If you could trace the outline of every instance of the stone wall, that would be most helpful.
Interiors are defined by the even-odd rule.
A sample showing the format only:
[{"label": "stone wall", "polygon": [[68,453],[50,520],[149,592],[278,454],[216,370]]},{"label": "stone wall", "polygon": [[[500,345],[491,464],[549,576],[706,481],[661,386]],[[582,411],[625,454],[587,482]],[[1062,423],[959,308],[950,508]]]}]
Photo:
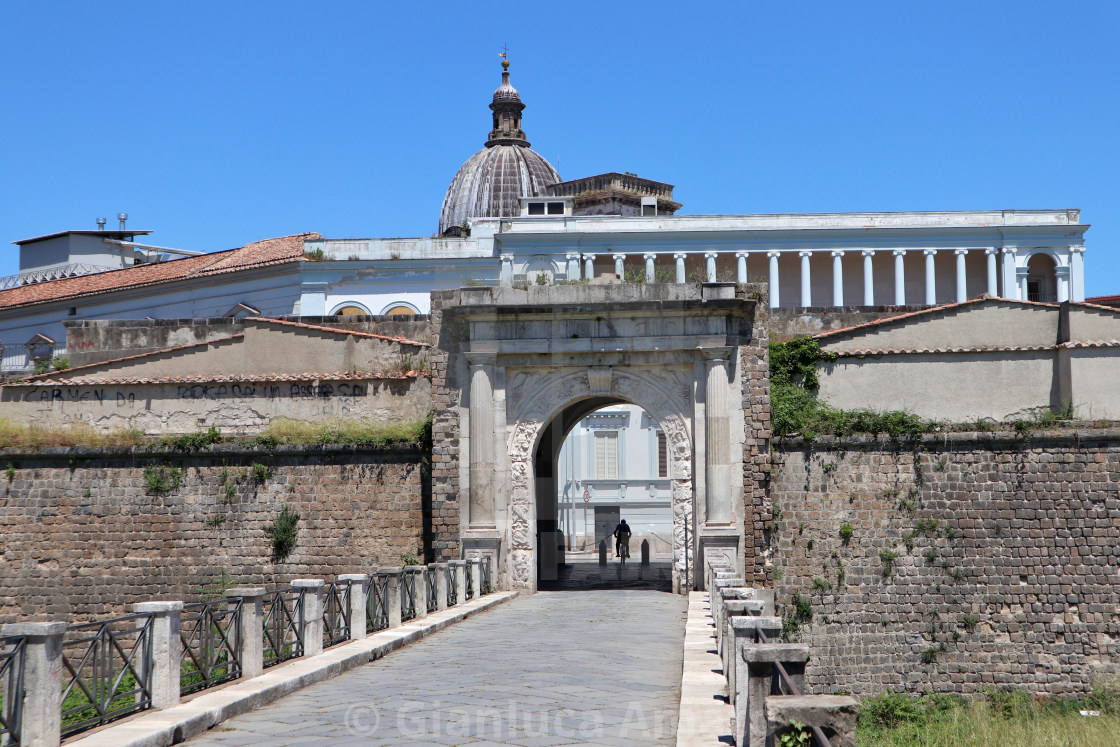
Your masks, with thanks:
[{"label": "stone wall", "polygon": [[[341,446],[304,447],[280,446],[271,451],[259,447],[220,446],[190,454],[134,449],[52,449],[40,454],[0,451],[0,465],[9,468],[0,478],[0,623],[36,616],[76,620],[122,612],[126,603],[152,599],[198,600],[218,595],[234,583],[281,587],[295,578],[333,578],[342,573],[368,572],[376,566],[400,565],[402,553],[423,554],[421,453],[409,450],[372,450]],[[296,549],[286,560],[274,561],[266,529],[286,504],[300,514]],[[161,464],[182,470],[180,487],[154,495],[146,488],[145,469]],[[252,479],[253,464],[266,465],[271,474],[260,484]]]},{"label": "stone wall", "polygon": [[[776,444],[771,487],[775,516],[773,571],[780,608],[789,615],[794,593],[812,601],[813,619],[799,634],[813,649],[809,681],[817,692],[839,690],[866,696],[888,690],[975,692],[987,686],[1011,686],[1057,695],[1087,691],[1096,676],[1120,672],[1120,430],[1100,430],[1073,434],[952,434],[924,439],[918,447],[870,439],[821,439],[814,448],[790,442]],[[846,542],[840,532],[845,522],[853,531]]]},{"label": "stone wall", "polygon": [[460,530],[459,471],[459,449],[460,439],[458,410],[464,375],[459,366],[452,365],[451,360],[461,360],[461,347],[467,336],[466,324],[456,321],[443,322],[443,309],[457,303],[458,291],[434,291],[431,295],[431,323],[433,346],[429,351],[432,376],[433,443],[431,488],[432,548],[437,562],[461,558]]},{"label": "stone wall", "polygon": [[764,286],[752,286],[762,297],[755,307],[749,330],[742,330],[739,351],[742,382],[742,405],[744,412],[743,481],[744,519],[744,577],[749,585],[767,585],[769,581],[767,569],[767,543],[771,515],[768,492],[771,464],[769,445],[771,434],[769,361],[769,311]]},{"label": "stone wall", "polygon": [[923,305],[889,306],[876,306],[775,308],[769,310],[769,326],[771,338],[775,341],[783,342],[793,338],[814,335],[822,332],[840,329],[927,308]]}]

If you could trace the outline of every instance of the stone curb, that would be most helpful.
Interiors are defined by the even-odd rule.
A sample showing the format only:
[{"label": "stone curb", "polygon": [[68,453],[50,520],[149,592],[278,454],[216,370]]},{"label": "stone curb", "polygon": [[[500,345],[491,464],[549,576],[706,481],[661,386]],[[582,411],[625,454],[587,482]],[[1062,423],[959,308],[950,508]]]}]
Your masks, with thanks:
[{"label": "stone curb", "polygon": [[727,743],[724,741],[731,732],[731,718],[733,710],[727,698],[727,684],[722,671],[722,658],[713,651],[716,647],[715,630],[708,600],[708,592],[691,591],[689,595],[684,644],[683,666],[676,740],[677,747],[711,747]]},{"label": "stone curb", "polygon": [[361,640],[337,645],[310,659],[298,659],[269,669],[262,675],[196,696],[192,700],[164,710],[146,712],[132,719],[66,742],[67,747],[164,747],[190,739],[226,720],[261,707],[305,687],[334,677],[346,671],[379,659],[389,653],[450,625],[515,598],[519,592],[498,592],[408,623],[399,627],[372,634]]}]

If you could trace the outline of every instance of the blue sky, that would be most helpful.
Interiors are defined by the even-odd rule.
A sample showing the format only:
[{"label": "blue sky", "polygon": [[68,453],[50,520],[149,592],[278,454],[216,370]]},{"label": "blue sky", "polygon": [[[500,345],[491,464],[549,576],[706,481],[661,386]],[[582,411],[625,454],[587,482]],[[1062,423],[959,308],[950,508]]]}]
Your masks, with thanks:
[{"label": "blue sky", "polygon": [[[1079,208],[1086,223],[1088,295],[1120,293],[1120,4],[1113,2],[990,2],[486,3],[274,2],[6,3],[0,5],[0,74],[6,102],[0,162],[4,171],[0,239],[8,241],[65,229],[95,227],[94,218],[128,211],[131,227],[152,229],[155,244],[206,251],[230,248],[265,237],[314,230],[331,237],[429,235],[436,230],[442,195],[459,165],[482,146],[489,128],[488,99],[500,80],[497,52],[508,43],[514,83],[527,105],[523,124],[533,145],[566,179],[618,170],[673,183],[686,213]],[[17,271],[17,248],[12,245],[0,258],[0,276]]]}]

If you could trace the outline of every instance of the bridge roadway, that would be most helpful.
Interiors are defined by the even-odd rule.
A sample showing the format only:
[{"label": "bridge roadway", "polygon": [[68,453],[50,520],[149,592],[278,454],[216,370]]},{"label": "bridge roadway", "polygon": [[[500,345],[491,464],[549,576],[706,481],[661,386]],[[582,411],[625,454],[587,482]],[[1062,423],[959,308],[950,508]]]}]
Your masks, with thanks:
[{"label": "bridge roadway", "polygon": [[370,664],[289,695],[268,706],[227,721],[188,743],[192,745],[395,745],[521,745],[525,747],[560,745],[674,745],[682,669],[682,648],[687,599],[661,591],[616,589],[608,590],[543,592],[523,597],[445,629]]}]

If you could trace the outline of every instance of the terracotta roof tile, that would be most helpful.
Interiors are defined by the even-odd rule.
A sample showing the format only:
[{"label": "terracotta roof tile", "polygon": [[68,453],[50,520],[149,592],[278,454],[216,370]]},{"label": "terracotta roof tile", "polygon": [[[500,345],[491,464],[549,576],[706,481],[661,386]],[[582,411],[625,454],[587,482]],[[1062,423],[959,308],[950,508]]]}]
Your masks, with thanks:
[{"label": "terracotta roof tile", "polygon": [[321,238],[319,233],[305,233],[253,242],[241,248],[134,267],[22,286],[0,292],[0,309],[4,309],[76,298],[250,268],[301,261],[304,240]]},{"label": "terracotta roof tile", "polygon": [[[114,377],[96,378],[77,380],[43,378],[39,376],[4,385],[11,387],[22,387],[51,385],[70,386],[90,386],[136,384],[253,383],[323,381],[361,381],[406,380],[419,378],[424,373],[415,371],[402,373],[398,372],[351,372],[247,375],[224,375],[153,377]],[[43,376],[57,375],[58,371]]]},{"label": "terracotta roof tile", "polygon": [[935,354],[985,353],[990,352],[1028,352],[1051,351],[1055,349],[1055,345],[1043,345],[1039,346],[984,346],[937,348],[874,348],[838,351],[834,351],[837,356],[843,358],[894,355]]},{"label": "terracotta roof tile", "polygon": [[812,336],[817,339],[821,339],[854,331],[878,326],[920,316],[957,308],[961,308],[985,302],[999,302],[1048,308],[1058,308],[1059,304],[992,297],[985,294],[976,298],[942,305],[905,313],[891,317],[887,317],[846,327],[818,333]]},{"label": "terracotta roof tile", "polygon": [[429,343],[401,337],[388,336],[372,333],[305,323],[266,317],[251,317],[246,320],[251,321],[312,330],[331,333],[343,336],[350,336],[398,342],[417,346],[430,347]]},{"label": "terracotta roof tile", "polygon": [[1070,349],[1095,348],[1120,347],[1120,340],[1114,339],[1109,340],[1093,340],[1071,341],[1057,344],[1057,348]]}]

